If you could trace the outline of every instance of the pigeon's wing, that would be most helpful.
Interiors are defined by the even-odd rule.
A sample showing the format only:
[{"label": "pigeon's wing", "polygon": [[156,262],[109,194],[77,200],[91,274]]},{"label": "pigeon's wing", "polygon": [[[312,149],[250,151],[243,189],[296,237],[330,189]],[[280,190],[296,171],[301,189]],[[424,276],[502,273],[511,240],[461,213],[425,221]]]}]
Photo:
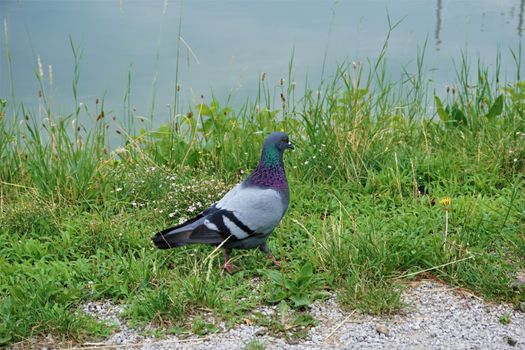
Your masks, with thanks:
[{"label": "pigeon's wing", "polygon": [[183,223],[173,227],[171,227],[155,234],[152,238],[153,241],[156,246],[161,249],[165,249],[177,247],[195,243],[220,244],[227,236],[223,235],[219,232],[208,230],[203,225],[206,215],[203,214],[207,212],[209,216],[218,209],[211,207],[202,213],[191,219]]},{"label": "pigeon's wing", "polygon": [[182,224],[158,233],[153,238],[154,243],[160,248],[170,248],[195,243],[219,244],[225,240],[242,240],[255,233],[264,234],[270,233],[278,224],[283,216],[285,210],[281,195],[278,191],[268,188],[252,187],[240,184],[233,188],[219,201],[196,217]]},{"label": "pigeon's wing", "polygon": [[[219,244],[231,235],[226,229],[224,232],[217,230],[211,222],[216,222],[219,227],[223,228],[219,223],[223,215],[213,215],[219,211],[217,207],[218,202],[196,216],[178,225],[166,229],[154,235],[152,239],[155,244],[158,248],[165,249],[181,246],[194,243],[198,243]],[[227,200],[236,194],[239,188],[239,184],[230,190],[221,200]]]},{"label": "pigeon's wing", "polygon": [[224,232],[224,228],[238,239],[243,239],[254,233],[258,233],[265,234],[271,232],[278,224],[282,218],[286,209],[284,206],[280,193],[274,189],[251,186],[240,184],[235,188],[235,192],[229,196],[227,195],[214,205],[218,211],[208,216],[208,226]]}]

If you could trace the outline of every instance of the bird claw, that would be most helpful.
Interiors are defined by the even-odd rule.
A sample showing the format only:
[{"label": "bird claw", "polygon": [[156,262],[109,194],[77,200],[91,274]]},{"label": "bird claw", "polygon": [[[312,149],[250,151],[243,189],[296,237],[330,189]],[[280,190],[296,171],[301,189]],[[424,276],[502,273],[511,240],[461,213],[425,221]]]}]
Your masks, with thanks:
[{"label": "bird claw", "polygon": [[239,271],[239,268],[236,266],[232,264],[228,261],[224,264],[224,270],[229,274],[233,274]]},{"label": "bird claw", "polygon": [[281,265],[281,261],[277,260],[273,255],[267,255],[267,258],[270,259],[275,266],[280,267]]}]

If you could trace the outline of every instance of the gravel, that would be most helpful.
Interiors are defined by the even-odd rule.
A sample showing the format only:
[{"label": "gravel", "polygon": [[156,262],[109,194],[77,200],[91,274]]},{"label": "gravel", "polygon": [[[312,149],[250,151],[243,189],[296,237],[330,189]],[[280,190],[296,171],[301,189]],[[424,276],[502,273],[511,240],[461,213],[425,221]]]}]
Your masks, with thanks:
[{"label": "gravel", "polygon": [[[488,303],[474,296],[431,281],[424,281],[413,284],[404,294],[404,301],[407,305],[403,312],[389,317],[376,317],[355,312],[345,312],[338,306],[335,297],[322,301],[315,302],[311,307],[310,312],[319,322],[317,326],[310,329],[306,339],[290,341],[269,335],[266,328],[258,325],[240,325],[228,330],[224,324],[218,325],[220,332],[203,338],[196,336],[180,340],[175,336],[169,336],[162,340],[139,335],[137,331],[131,329],[118,317],[123,308],[114,305],[110,302],[91,302],[83,306],[84,312],[117,325],[119,330],[102,343],[89,343],[83,345],[95,347],[114,345],[118,348],[130,347],[150,350],[171,349],[244,349],[249,342],[256,340],[267,349],[426,349],[525,349],[525,313],[513,310],[509,305]],[[276,308],[264,307],[257,311],[267,315],[272,314]],[[502,316],[511,320],[507,325],[499,321]]]}]

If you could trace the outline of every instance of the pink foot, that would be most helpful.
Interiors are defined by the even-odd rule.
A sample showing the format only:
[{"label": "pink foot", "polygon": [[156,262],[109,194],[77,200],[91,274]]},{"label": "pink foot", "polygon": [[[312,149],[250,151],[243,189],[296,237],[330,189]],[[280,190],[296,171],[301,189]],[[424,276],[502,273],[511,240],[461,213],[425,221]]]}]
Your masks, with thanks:
[{"label": "pink foot", "polygon": [[227,260],[224,265],[224,271],[225,269],[227,273],[232,274],[233,274],[239,270],[236,266],[231,264],[229,260]]},{"label": "pink foot", "polygon": [[267,255],[266,257],[271,260],[274,265],[278,267],[282,266],[281,265],[281,261],[277,260],[273,255]]}]

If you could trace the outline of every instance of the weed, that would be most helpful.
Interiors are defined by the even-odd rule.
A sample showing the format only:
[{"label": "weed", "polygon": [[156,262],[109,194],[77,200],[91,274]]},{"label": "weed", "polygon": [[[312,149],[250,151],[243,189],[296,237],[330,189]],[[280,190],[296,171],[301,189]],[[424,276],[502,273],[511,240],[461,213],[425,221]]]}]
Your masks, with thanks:
[{"label": "weed", "polygon": [[267,327],[270,333],[273,334],[283,336],[288,339],[305,338],[308,330],[319,323],[309,314],[307,312],[295,311],[289,307],[287,303],[283,300],[278,304],[275,312],[269,316],[258,312],[254,314],[253,318],[257,323]]},{"label": "weed", "polygon": [[301,267],[296,269],[293,275],[289,275],[285,273],[275,270],[261,270],[262,274],[269,278],[272,283],[268,286],[270,293],[269,300],[272,304],[287,300],[291,301],[294,308],[303,308],[311,304],[313,300],[324,295],[319,290],[323,285],[323,279],[314,273],[312,264],[307,262]]},{"label": "weed", "polygon": [[244,349],[247,350],[265,350],[266,348],[263,342],[257,339],[253,339],[246,343]]},{"label": "weed", "polygon": [[166,324],[168,320],[175,321],[180,321],[184,316],[185,306],[175,288],[171,288],[168,286],[161,285],[153,291],[148,289],[143,293],[136,296],[124,313],[124,316],[136,321],[134,322],[140,321],[143,323],[147,323],[152,322],[159,325]]},{"label": "weed", "polygon": [[511,321],[510,316],[508,313],[506,313],[501,316],[500,315],[499,321],[501,324],[506,325],[510,324]]},{"label": "weed", "polygon": [[191,329],[194,334],[201,335],[201,336],[217,332],[218,328],[214,325],[203,320],[203,319],[199,317],[195,319],[194,319],[192,323],[192,327]]}]

